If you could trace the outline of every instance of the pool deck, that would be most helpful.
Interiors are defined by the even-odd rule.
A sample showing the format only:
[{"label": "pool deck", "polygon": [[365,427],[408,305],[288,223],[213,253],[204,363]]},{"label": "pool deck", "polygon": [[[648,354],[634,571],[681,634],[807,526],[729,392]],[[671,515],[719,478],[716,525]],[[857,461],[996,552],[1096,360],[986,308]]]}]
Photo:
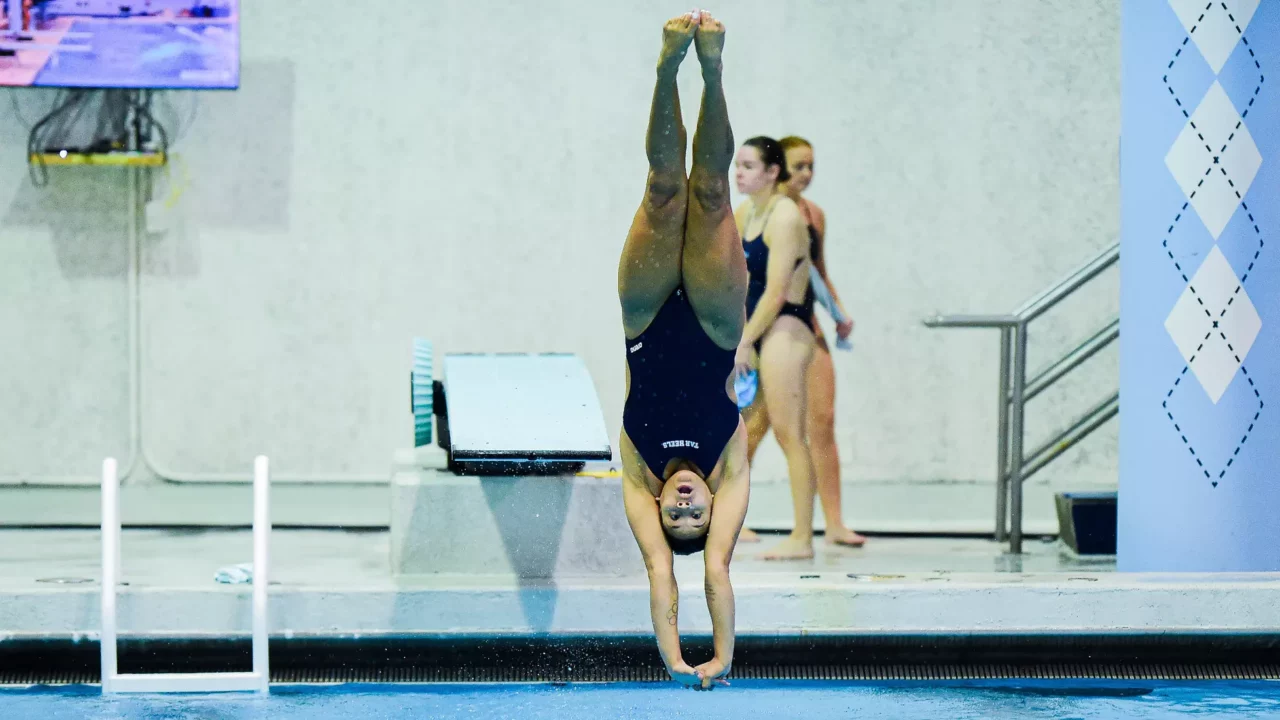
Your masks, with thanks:
[{"label": "pool deck", "polygon": [[[1030,540],[1022,557],[1007,556],[1001,545],[985,539],[875,537],[862,549],[828,548],[819,540],[814,560],[788,563],[767,562],[753,557],[778,539],[767,534],[760,545],[740,545],[733,569],[738,633],[796,635],[1179,632],[1274,633],[1280,630],[1280,574],[1121,574],[1110,560],[1073,559],[1055,542]],[[512,577],[481,574],[392,577],[388,532],[277,529],[272,536],[271,633],[280,637],[351,637],[389,634],[607,635],[651,632],[644,572],[616,577],[521,581]],[[218,568],[250,560],[252,535],[246,530],[125,530],[119,621],[122,633],[151,636],[244,636],[250,627],[250,586],[219,584],[213,578]],[[98,530],[10,529],[0,533],[0,638],[96,638],[99,624],[100,543]],[[681,633],[709,634],[710,623],[703,596],[699,556],[677,558],[677,578],[682,590]]]}]

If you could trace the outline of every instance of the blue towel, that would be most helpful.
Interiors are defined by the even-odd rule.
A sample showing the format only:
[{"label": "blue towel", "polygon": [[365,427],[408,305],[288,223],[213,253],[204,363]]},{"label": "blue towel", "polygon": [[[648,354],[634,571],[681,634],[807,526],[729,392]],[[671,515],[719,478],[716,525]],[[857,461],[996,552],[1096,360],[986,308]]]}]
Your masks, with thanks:
[{"label": "blue towel", "polygon": [[813,289],[816,302],[826,308],[833,320],[839,325],[847,319],[840,311],[833,298],[828,287],[816,267],[810,265],[810,281]]},{"label": "blue towel", "polygon": [[215,575],[215,581],[220,583],[229,584],[251,584],[253,579],[253,567],[252,563],[243,563],[235,565],[220,568]]},{"label": "blue towel", "polygon": [[[816,302],[826,308],[833,320],[839,325],[848,319],[841,313],[832,296],[828,287],[815,267],[810,265],[810,279]],[[852,342],[847,338],[837,338],[836,347],[842,350],[851,350]]]},{"label": "blue towel", "polygon": [[734,380],[734,387],[737,398],[737,403],[740,410],[750,406],[756,396],[758,388],[758,374],[756,370],[749,370],[747,373],[736,376]]}]

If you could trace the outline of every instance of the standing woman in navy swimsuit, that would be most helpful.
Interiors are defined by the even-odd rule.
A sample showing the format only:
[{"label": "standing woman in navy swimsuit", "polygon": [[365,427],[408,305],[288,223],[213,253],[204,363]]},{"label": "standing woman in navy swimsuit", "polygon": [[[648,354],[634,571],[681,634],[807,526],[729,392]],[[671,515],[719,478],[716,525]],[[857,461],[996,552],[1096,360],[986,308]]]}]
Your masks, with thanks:
[{"label": "standing woman in navy swimsuit", "polygon": [[748,269],[747,322],[742,334],[740,356],[751,356],[751,349],[758,351],[759,393],[744,415],[750,425],[752,413],[765,408],[777,440],[786,457],[794,509],[794,525],[790,536],[763,557],[767,559],[800,559],[813,557],[814,472],[806,436],[806,374],[815,349],[812,322],[814,298],[809,287],[812,241],[799,206],[784,192],[789,176],[784,152],[779,142],[766,136],[748,139],[737,153],[736,181],[739,192],[749,196],[735,212]]},{"label": "standing woman in navy swimsuit", "polygon": [[[810,324],[815,336],[814,354],[808,370],[806,382],[806,431],[816,482],[816,490],[825,515],[824,538],[828,544],[861,547],[867,539],[846,526],[842,515],[840,465],[834,427],[835,374],[830,349],[815,315]],[[846,339],[854,328],[828,274],[825,259],[826,217],[821,207],[802,195],[812,180],[814,172],[814,152],[811,144],[801,137],[788,136],[778,141],[785,154],[789,179],[786,184],[786,193],[797,205],[805,219],[811,240],[810,253],[813,266],[829,290],[828,309],[834,317],[841,317],[836,326],[837,337]],[[768,432],[770,423],[768,408],[757,402],[746,414],[749,444],[749,458],[753,459],[760,443]],[[759,540],[745,528],[739,541],[745,542]]]},{"label": "standing woman in navy swimsuit", "polygon": [[[665,24],[646,142],[649,170],[644,198],[630,228],[619,266],[619,293],[626,339],[627,389],[620,442],[625,513],[644,560],[650,584],[650,610],[658,647],[669,674],[681,683],[706,689],[724,681],[733,659],[735,606],[728,566],[747,511],[749,490],[746,434],[731,387],[738,350],[745,320],[746,268],[740,239],[731,213],[728,180],[734,147],[722,85],[723,26],[703,11],[674,18]],[[678,629],[678,592],[673,569],[673,553],[688,554],[702,550],[705,563],[705,593],[713,627],[714,659],[693,668],[682,659]],[[677,70],[694,42],[705,87],[693,145],[692,169],[686,179],[686,140],[677,91]]]}]

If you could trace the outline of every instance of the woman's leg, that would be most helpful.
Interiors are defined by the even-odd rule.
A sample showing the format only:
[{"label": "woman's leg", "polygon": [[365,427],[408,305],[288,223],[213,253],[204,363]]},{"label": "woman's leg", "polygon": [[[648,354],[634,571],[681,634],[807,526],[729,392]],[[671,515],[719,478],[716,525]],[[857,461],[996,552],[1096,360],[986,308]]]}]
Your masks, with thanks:
[{"label": "woman's leg", "polygon": [[806,437],[806,377],[814,346],[812,330],[796,318],[788,315],[779,317],[765,336],[760,355],[760,383],[774,434],[787,459],[794,509],[794,527],[789,537],[763,557],[767,559],[800,559],[813,557],[813,521],[815,482],[810,453]]},{"label": "woman's leg", "polygon": [[704,91],[693,143],[693,160],[689,178],[689,199],[682,270],[684,283],[690,302],[713,341],[727,349],[736,347],[746,320],[745,307],[747,276],[745,257],[730,205],[729,174],[734,152],[734,143],[722,81],[721,51],[724,40],[724,26],[705,13],[694,39],[704,83]]},{"label": "woman's leg", "polygon": [[696,27],[687,15],[667,21],[663,31],[663,47],[659,58],[646,141],[649,170],[644,198],[633,220],[619,263],[618,282],[626,335],[629,339],[643,331],[681,280],[681,257],[684,240],[688,193],[685,165],[686,134],[682,121],[676,81],[679,66],[686,54]]},{"label": "woman's leg", "polygon": [[839,454],[834,431],[835,383],[834,369],[830,351],[824,339],[816,338],[815,349],[807,374],[807,424],[809,445],[816,481],[818,498],[820,498],[825,519],[824,537],[827,542],[858,547],[864,544],[866,539],[845,526],[842,515]]}]

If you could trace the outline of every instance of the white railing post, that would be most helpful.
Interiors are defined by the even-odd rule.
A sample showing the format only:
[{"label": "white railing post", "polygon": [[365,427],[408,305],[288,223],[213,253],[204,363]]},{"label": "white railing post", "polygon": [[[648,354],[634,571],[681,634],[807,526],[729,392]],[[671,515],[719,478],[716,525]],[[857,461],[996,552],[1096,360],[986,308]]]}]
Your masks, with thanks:
[{"label": "white railing post", "polygon": [[121,548],[121,526],[117,461],[113,458],[104,459],[102,478],[102,578],[100,647],[102,693],[243,692],[247,691],[270,692],[268,597],[271,523],[269,502],[270,484],[269,462],[267,457],[259,456],[254,459],[253,509],[252,672],[131,674],[118,672],[118,648],[117,588],[120,578]]},{"label": "white railing post", "polygon": [[113,692],[112,681],[117,674],[117,634],[116,591],[119,580],[120,549],[120,525],[118,495],[119,485],[117,471],[117,462],[113,457],[103,461],[101,489],[101,510],[102,514],[101,531],[102,556],[101,591],[101,623],[100,654],[103,692]]},{"label": "white railing post", "polygon": [[253,673],[261,679],[260,692],[268,692],[270,678],[268,644],[268,613],[269,557],[269,541],[271,529],[269,495],[270,486],[269,463],[267,456],[259,456],[255,458],[254,475],[253,563],[253,634],[252,639]]}]

